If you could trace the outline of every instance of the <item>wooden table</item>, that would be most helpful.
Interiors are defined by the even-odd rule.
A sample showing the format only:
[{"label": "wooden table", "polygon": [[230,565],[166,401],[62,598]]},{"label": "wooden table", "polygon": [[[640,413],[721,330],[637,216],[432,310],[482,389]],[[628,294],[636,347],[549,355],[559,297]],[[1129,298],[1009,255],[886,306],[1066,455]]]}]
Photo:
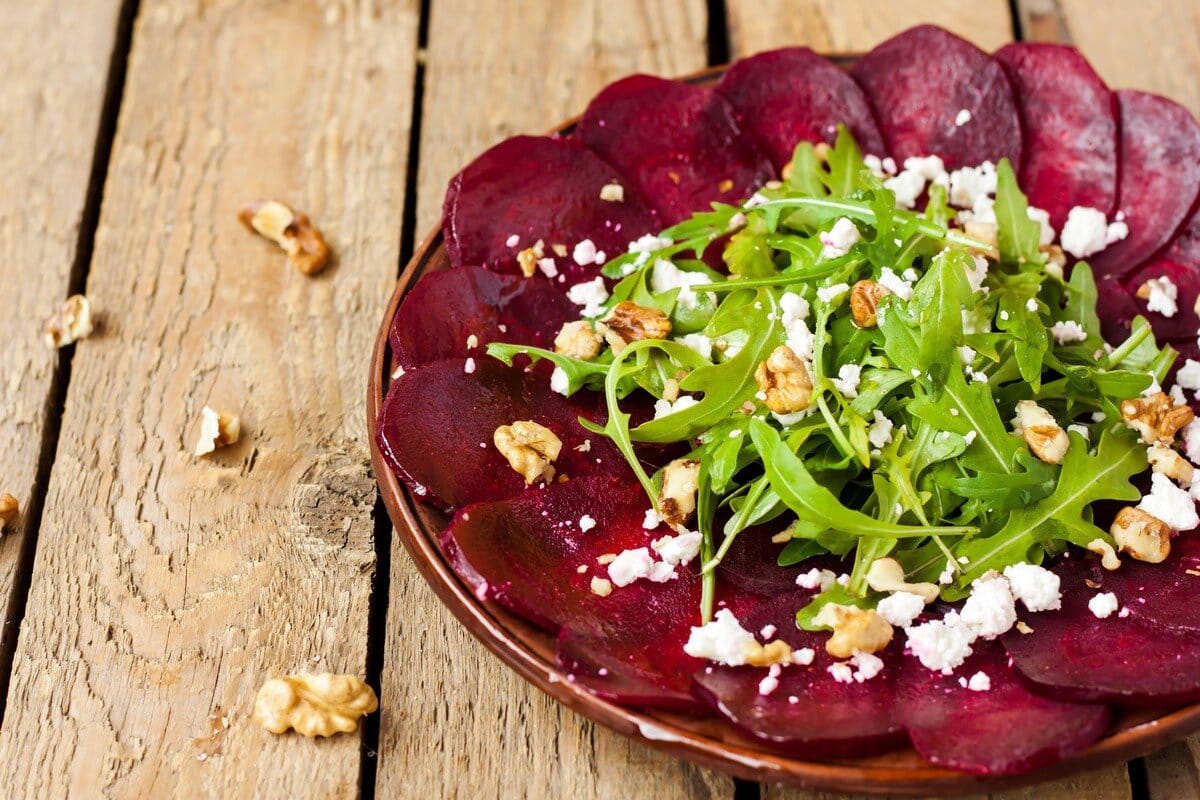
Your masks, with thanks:
[{"label": "wooden table", "polygon": [[[20,498],[22,515],[0,544],[0,587],[7,607],[0,639],[0,784],[8,797],[292,797],[805,798],[811,793],[738,783],[631,743],[564,711],[502,667],[451,618],[414,571],[382,512],[368,465],[364,399],[369,348],[393,282],[418,238],[437,222],[445,181],[471,157],[505,135],[540,131],[578,110],[607,82],[635,70],[673,76],[770,47],[800,42],[825,51],[859,51],[916,22],[937,22],[990,49],[1016,36],[1078,44],[1112,85],[1158,90],[1200,112],[1200,8],[1194,0],[622,0],[417,1],[267,0],[91,0],[82,3],[5,0],[0,93],[0,269],[4,277],[0,489]],[[382,707],[360,733],[317,742],[266,734],[248,719],[254,693],[268,675],[301,670],[364,673],[380,692]],[[1200,739],[1129,764],[1008,797],[1185,798],[1200,796]],[[287,267],[280,253],[239,228],[234,211],[256,197],[279,197],[309,212],[337,251],[335,267],[313,280]],[[52,352],[40,342],[40,323],[63,297],[85,289],[102,319],[98,333],[71,350]],[[200,409],[207,404],[240,412],[246,432],[238,444],[202,461],[191,456]]]}]

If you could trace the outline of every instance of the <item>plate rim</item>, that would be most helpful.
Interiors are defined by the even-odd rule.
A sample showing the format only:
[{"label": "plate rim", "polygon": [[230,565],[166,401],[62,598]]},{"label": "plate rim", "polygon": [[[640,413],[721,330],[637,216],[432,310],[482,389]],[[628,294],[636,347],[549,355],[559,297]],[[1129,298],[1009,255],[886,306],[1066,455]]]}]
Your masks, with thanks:
[{"label": "plate rim", "polygon": [[[792,785],[811,790],[839,791],[872,795],[947,796],[1024,787],[1143,756],[1200,729],[1200,703],[1169,709],[1158,718],[1139,713],[1074,756],[1037,770],[1013,775],[981,776],[929,764],[889,764],[886,756],[810,761],[757,748],[749,738],[742,743],[719,740],[681,727],[682,716],[665,712],[627,708],[600,698],[571,682],[566,673],[525,639],[534,636],[553,641],[551,633],[512,630],[525,622],[493,601],[481,601],[448,564],[437,542],[439,532],[430,530],[421,518],[416,501],[385,462],[376,439],[378,415],[391,374],[389,334],[395,314],[407,293],[423,274],[446,266],[442,226],[440,220],[416,249],[396,283],[383,316],[372,351],[367,384],[366,415],[372,465],[383,502],[400,541],[419,572],[441,602],[470,633],[509,668],[550,697],[593,722],[670,755],[750,781]],[[723,63],[677,78],[685,82],[703,85],[715,82],[731,65]],[[580,117],[575,115],[546,132],[551,135],[570,132]],[[858,59],[858,53],[823,54],[843,67]]]}]

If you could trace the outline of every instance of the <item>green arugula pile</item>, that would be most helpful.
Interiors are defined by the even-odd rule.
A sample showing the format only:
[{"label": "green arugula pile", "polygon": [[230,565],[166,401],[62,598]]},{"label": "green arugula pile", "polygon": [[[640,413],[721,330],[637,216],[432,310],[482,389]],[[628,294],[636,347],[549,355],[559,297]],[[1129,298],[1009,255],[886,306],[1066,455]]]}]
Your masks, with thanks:
[{"label": "green arugula pile", "polygon": [[[825,553],[854,557],[849,583],[826,590],[800,618],[829,600],[873,606],[864,575],[873,560],[890,554],[904,565],[910,581],[942,581],[944,600],[963,598],[974,578],[1016,562],[1038,563],[1068,547],[1112,538],[1092,521],[1093,503],[1138,498],[1130,479],[1147,468],[1145,448],[1121,421],[1118,405],[1164,379],[1176,353],[1156,346],[1148,324],[1139,317],[1128,340],[1112,349],[1101,338],[1092,272],[1078,263],[1065,282],[1039,249],[1040,230],[1006,160],[997,165],[996,246],[974,240],[949,225],[955,219],[942,186],[931,185],[924,214],[896,208],[895,197],[866,166],[854,141],[844,129],[823,159],[807,142],[797,148],[786,180],[763,189],[741,207],[718,204],[663,232],[651,251],[627,253],[605,265],[604,275],[618,280],[605,307],[624,300],[663,311],[673,322],[673,338],[696,332],[715,342],[711,359],[674,340],[641,340],[589,362],[530,347],[493,343],[487,352],[509,364],[517,353],[554,362],[570,392],[603,391],[609,408],[606,426],[581,422],[616,443],[654,505],[662,478],[646,473],[633,448],[639,444],[687,443],[701,465],[695,524],[703,535],[703,619],[711,618],[716,567],[738,534],[760,524],[791,535],[778,560],[783,567]],[[788,338],[785,306],[800,297],[810,309],[812,400],[807,413],[777,417],[762,404],[754,369]],[[1060,466],[1040,462],[1010,427],[1015,405],[1032,398],[1071,431],[1069,450]],[[852,322],[847,291],[825,300],[817,290],[879,277],[885,267],[912,280],[911,300],[890,293],[878,304],[878,326],[860,329]],[[661,399],[669,382],[680,377],[678,389],[699,402],[635,426],[622,404],[636,391]],[[685,304],[678,290],[653,292],[652,271],[660,258],[708,279]],[[825,259],[820,236],[842,218],[853,220],[862,238],[847,254]],[[722,252],[728,275],[712,271],[699,257],[732,230]],[[1081,326],[1087,339],[1058,345],[1050,327],[1069,320]],[[840,391],[834,380],[845,364],[862,367],[856,393]],[[890,441],[870,440],[881,419],[892,423]]]}]

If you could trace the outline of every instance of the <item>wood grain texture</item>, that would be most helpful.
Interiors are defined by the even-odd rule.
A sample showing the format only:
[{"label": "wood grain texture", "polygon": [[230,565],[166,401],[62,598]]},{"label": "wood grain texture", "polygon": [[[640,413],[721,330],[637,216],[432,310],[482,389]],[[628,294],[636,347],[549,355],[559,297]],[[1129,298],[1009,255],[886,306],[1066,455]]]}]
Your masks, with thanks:
[{"label": "wood grain texture", "polygon": [[[14,576],[27,532],[26,527],[49,409],[51,386],[60,356],[42,342],[42,323],[67,295],[72,267],[78,256],[81,226],[104,102],[105,87],[116,36],[120,0],[105,0],[84,5],[64,2],[6,4],[4,11],[4,46],[0,48],[0,72],[6,76],[0,96],[0,169],[6,189],[0,196],[0,282],[5,288],[4,310],[0,315],[0,337],[6,344],[0,352],[0,443],[0,490],[18,497],[21,513],[0,541],[0,608],[8,608]],[[6,621],[2,641],[6,648],[17,631]]]},{"label": "wood grain texture", "polygon": [[804,45],[820,52],[844,52],[865,51],[894,34],[921,23],[937,24],[968,39],[984,49],[991,50],[1011,40],[1014,33],[1007,0],[891,0],[884,2],[865,0],[727,0],[731,55],[735,58],[761,51],[791,45]]},{"label": "wood grain texture", "polygon": [[[140,7],[88,285],[104,326],[76,355],[0,743],[0,781],[8,797],[348,797],[358,792],[360,743],[356,735],[318,742],[265,733],[249,719],[255,691],[271,675],[293,671],[363,672],[375,500],[362,407],[370,344],[396,269],[410,103],[415,60],[417,14],[414,3],[146,0]],[[299,275],[273,246],[241,229],[234,216],[240,203],[273,195],[309,212],[335,249],[338,263],[316,280]],[[200,409],[206,404],[242,414],[243,441],[206,460],[191,457]]]},{"label": "wood grain texture", "polygon": [[[550,700],[497,661],[457,623],[420,578],[397,540],[393,549],[377,783],[378,796],[392,798],[509,798],[542,797],[626,799],[660,797],[731,798],[734,784],[727,777],[672,759],[596,726]],[[591,96],[611,80],[636,71],[673,75],[701,69],[705,63],[705,7],[695,0],[558,3],[551,0],[526,0],[505,4],[433,0],[430,24],[421,135],[418,231],[422,236],[438,219],[446,180],[482,150],[512,133],[540,132],[582,109]]]}]

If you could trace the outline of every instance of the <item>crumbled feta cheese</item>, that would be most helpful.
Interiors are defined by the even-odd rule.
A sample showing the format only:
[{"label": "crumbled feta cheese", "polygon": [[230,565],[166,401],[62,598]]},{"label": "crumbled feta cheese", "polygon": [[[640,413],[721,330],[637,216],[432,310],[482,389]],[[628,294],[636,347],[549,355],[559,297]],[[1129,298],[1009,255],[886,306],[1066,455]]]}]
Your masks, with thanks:
[{"label": "crumbled feta cheese", "polygon": [[654,405],[655,413],[653,418],[658,419],[687,409],[700,403],[694,396],[688,395],[681,395],[678,399],[673,402],[661,399],[656,401]]},{"label": "crumbled feta cheese", "polygon": [[520,236],[517,234],[512,234],[507,238],[505,243],[507,247],[512,248],[517,247],[520,241]]},{"label": "crumbled feta cheese", "polygon": [[1027,311],[1031,312],[1036,313],[1038,309],[1038,304],[1036,298],[1029,298],[1025,304]]},{"label": "crumbled feta cheese", "polygon": [[706,359],[711,360],[713,347],[713,340],[709,337],[699,333],[692,333],[677,337],[675,341],[687,347]]},{"label": "crumbled feta cheese", "polygon": [[1039,223],[1041,227],[1039,241],[1039,245],[1043,247],[1050,245],[1054,240],[1056,236],[1056,232],[1050,222],[1050,216],[1048,211],[1031,206],[1027,208],[1027,215],[1030,219]]},{"label": "crumbled feta cheese", "polygon": [[581,315],[587,317],[595,317],[603,312],[603,304],[609,299],[609,294],[602,277],[598,276],[592,280],[573,285],[567,291],[567,297],[574,304],[584,306]]},{"label": "crumbled feta cheese", "polygon": [[977,431],[972,430],[964,434],[963,438],[965,442],[968,446],[973,443],[977,436]]},{"label": "crumbled feta cheese", "polygon": [[[800,358],[810,362],[813,356],[814,334],[803,319],[796,319],[789,321],[786,314],[783,321],[786,337],[785,344]],[[728,348],[725,355],[731,358]]]},{"label": "crumbled feta cheese", "polygon": [[1128,236],[1128,228],[1125,222],[1119,221],[1108,224],[1103,213],[1095,208],[1077,206],[1070,210],[1060,235],[1060,243],[1064,250],[1077,258],[1085,258],[1103,250],[1109,245]]},{"label": "crumbled feta cheese", "polygon": [[659,526],[662,522],[662,518],[656,510],[650,507],[645,513],[643,523],[643,528],[646,530],[653,530]]},{"label": "crumbled feta cheese", "polygon": [[538,269],[548,278],[552,279],[558,277],[558,270],[554,259],[549,257],[540,259],[536,262]]},{"label": "crumbled feta cheese", "polygon": [[556,366],[551,373],[550,384],[552,391],[566,396],[569,391],[569,376],[562,368]]},{"label": "crumbled feta cheese", "polygon": [[934,620],[907,629],[906,646],[919,659],[920,663],[928,669],[949,675],[972,653],[972,644],[976,638],[973,629],[962,621],[956,612],[950,610],[942,620]]},{"label": "crumbled feta cheese", "polygon": [[1149,294],[1146,298],[1148,312],[1156,312],[1167,318],[1173,317],[1178,311],[1178,289],[1174,282],[1167,276],[1149,279],[1139,288],[1139,297],[1143,289]]},{"label": "crumbled feta cheese", "polygon": [[1008,579],[1010,592],[1015,600],[1022,602],[1030,612],[1037,612],[1060,609],[1061,605],[1061,583],[1058,575],[1040,566],[1022,562],[1005,567],[1003,575]]},{"label": "crumbled feta cheese", "polygon": [[692,627],[688,641],[684,646],[684,652],[693,657],[706,659],[730,666],[745,665],[747,654],[755,650],[757,643],[752,633],[743,628],[732,612],[727,609],[719,609],[713,620],[699,627]]},{"label": "crumbled feta cheese", "polygon": [[1079,424],[1069,424],[1066,429],[1068,433],[1075,432],[1085,439],[1090,441],[1090,430],[1085,425]]},{"label": "crumbled feta cheese", "polygon": [[968,365],[972,364],[977,354],[975,349],[965,345],[957,347],[957,350],[961,361],[964,365]]},{"label": "crumbled feta cheese", "polygon": [[651,581],[657,583],[662,583],[677,577],[675,566],[665,562],[655,562],[651,567],[649,573],[646,577]]},{"label": "crumbled feta cheese", "polygon": [[966,684],[966,688],[970,691],[978,692],[989,691],[991,687],[990,677],[985,673],[981,671],[972,675]]},{"label": "crumbled feta cheese", "polygon": [[836,581],[836,574],[830,570],[824,569],[812,568],[807,573],[803,573],[797,577],[795,582],[798,587],[809,590],[816,590],[825,591],[831,587]]},{"label": "crumbled feta cheese", "polygon": [[972,382],[988,383],[988,377],[985,372],[978,370],[968,370],[969,376]]},{"label": "crumbled feta cheese", "polygon": [[971,120],[972,116],[969,110],[964,108],[959,110],[956,115],[954,121],[956,126],[960,127],[967,124]]},{"label": "crumbled feta cheese", "polygon": [[962,621],[972,627],[979,637],[990,640],[1008,631],[1016,623],[1016,612],[1014,602],[1007,579],[999,575],[976,579],[972,584],[972,592],[965,602],[960,615]]},{"label": "crumbled feta cheese", "polygon": [[997,181],[995,166],[992,162],[986,161],[978,167],[964,167],[953,171],[949,176],[950,186],[948,198],[951,205],[962,208],[974,208],[979,201],[995,193]]},{"label": "crumbled feta cheese", "polygon": [[743,203],[743,208],[752,209],[769,202],[769,198],[760,192],[756,191]]},{"label": "crumbled feta cheese", "polygon": [[1077,342],[1086,341],[1087,335],[1082,327],[1078,322],[1071,320],[1066,321],[1056,322],[1051,328],[1051,333],[1057,343],[1061,345]]},{"label": "crumbled feta cheese", "polygon": [[868,429],[868,439],[873,448],[881,448],[892,441],[892,432],[894,427],[894,423],[877,409],[873,410],[873,421]]},{"label": "crumbled feta cheese", "polygon": [[1190,462],[1200,462],[1200,418],[1196,418],[1181,430],[1180,436],[1185,446],[1185,454]]},{"label": "crumbled feta cheese", "polygon": [[1111,592],[1098,593],[1089,600],[1088,605],[1089,611],[1096,617],[1100,619],[1106,619],[1118,610],[1119,603],[1115,594]]},{"label": "crumbled feta cheese", "polygon": [[1154,471],[1151,478],[1151,493],[1143,497],[1137,508],[1157,518],[1176,531],[1187,531],[1200,526],[1200,518],[1197,514],[1194,501],[1188,492],[1178,487],[1165,475]]},{"label": "crumbled feta cheese", "polygon": [[823,232],[819,235],[819,239],[823,246],[821,256],[826,259],[835,258],[846,255],[854,245],[862,239],[860,233],[853,221],[848,218],[842,217],[837,220],[828,232]]},{"label": "crumbled feta cheese", "polygon": [[1193,391],[1200,391],[1200,361],[1198,361],[1188,358],[1176,374],[1176,384],[1182,388]]},{"label": "crumbled feta cheese", "polygon": [[660,237],[653,234],[646,234],[628,244],[628,252],[639,254],[633,265],[633,269],[643,266],[649,259],[652,253],[670,246],[674,242],[666,237]]},{"label": "crumbled feta cheese", "polygon": [[598,250],[591,239],[584,239],[575,245],[572,252],[572,258],[577,264],[582,266],[591,265],[595,263]]},{"label": "crumbled feta cheese", "polygon": [[897,628],[906,628],[912,625],[913,621],[923,612],[925,606],[924,599],[919,595],[904,591],[898,591],[879,601],[876,611],[885,621]]},{"label": "crumbled feta cheese", "polygon": [[911,282],[900,277],[890,267],[884,267],[877,281],[878,284],[902,300],[907,301],[911,299],[913,292],[913,288]]},{"label": "crumbled feta cheese", "polygon": [[650,284],[653,292],[660,293],[678,289],[676,301],[681,307],[689,309],[695,308],[699,298],[693,287],[712,283],[708,276],[699,272],[690,272],[679,269],[673,262],[663,259],[657,259],[652,267]]},{"label": "crumbled feta cheese", "polygon": [[812,665],[815,657],[815,650],[811,648],[805,647],[793,651],[792,658],[793,663],[804,666]]},{"label": "crumbled feta cheese", "polygon": [[648,547],[623,550],[608,564],[608,574],[611,581],[615,586],[622,587],[628,585],[639,579],[648,577],[655,563],[650,555]]},{"label": "crumbled feta cheese", "polygon": [[850,287],[845,283],[840,283],[829,286],[817,288],[817,295],[820,300],[827,303],[831,303],[836,299],[847,293]]},{"label": "crumbled feta cheese", "polygon": [[777,631],[776,626],[769,624],[760,629],[760,634],[761,638],[769,641],[774,636]]},{"label": "crumbled feta cheese", "polygon": [[836,682],[849,684],[854,683],[853,670],[849,663],[838,662],[828,665],[827,670]]},{"label": "crumbled feta cheese", "polygon": [[[973,260],[974,268],[966,272],[967,280],[972,292],[978,292],[984,289],[983,284],[988,272],[989,265],[987,259],[979,256],[973,256]],[[984,332],[982,331],[971,331],[974,332]]]},{"label": "crumbled feta cheese", "polygon": [[955,563],[951,560],[947,560],[946,566],[938,578],[938,583],[942,585],[947,585],[953,582],[957,569]]},{"label": "crumbled feta cheese", "polygon": [[781,322],[786,327],[798,321],[806,320],[810,314],[810,307],[808,301],[797,293],[788,291],[783,293],[778,303],[783,313]]},{"label": "crumbled feta cheese", "polygon": [[594,518],[585,514],[579,519],[579,527],[582,532],[586,532],[594,528],[597,524]]},{"label": "crumbled feta cheese", "polygon": [[703,536],[698,532],[689,531],[673,536],[667,536],[654,541],[651,546],[659,555],[663,562],[673,565],[685,565],[695,558],[699,552]]},{"label": "crumbled feta cheese", "polygon": [[760,681],[758,689],[760,695],[765,696],[769,695],[777,689],[779,684],[778,678],[774,675],[769,674]]},{"label": "crumbled feta cheese", "polygon": [[946,174],[944,162],[939,156],[932,155],[924,157],[908,157],[903,163],[904,170],[915,172],[928,181],[934,182]]},{"label": "crumbled feta cheese", "polygon": [[893,192],[898,207],[909,209],[914,208],[918,199],[924,191],[926,181],[920,174],[906,169],[893,177],[888,178],[883,181],[884,187]]},{"label": "crumbled feta cheese", "polygon": [[476,367],[476,363],[474,357],[468,357],[464,363],[464,372],[467,374],[471,374],[475,372]]},{"label": "crumbled feta cheese", "polygon": [[858,387],[860,383],[862,366],[855,364],[844,364],[839,369],[838,377],[832,380],[833,385],[846,397],[852,399],[858,397]]},{"label": "crumbled feta cheese", "polygon": [[858,650],[854,650],[849,662],[856,668],[853,677],[855,681],[860,683],[873,678],[882,672],[885,663],[878,656]]}]

